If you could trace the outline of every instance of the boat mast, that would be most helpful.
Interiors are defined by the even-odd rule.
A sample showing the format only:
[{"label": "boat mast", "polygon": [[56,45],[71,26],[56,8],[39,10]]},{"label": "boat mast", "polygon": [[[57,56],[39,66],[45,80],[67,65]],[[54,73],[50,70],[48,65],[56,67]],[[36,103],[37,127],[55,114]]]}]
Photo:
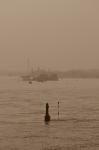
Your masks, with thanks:
[{"label": "boat mast", "polygon": [[28,57],[27,62],[27,73],[29,73],[30,69],[30,61]]}]

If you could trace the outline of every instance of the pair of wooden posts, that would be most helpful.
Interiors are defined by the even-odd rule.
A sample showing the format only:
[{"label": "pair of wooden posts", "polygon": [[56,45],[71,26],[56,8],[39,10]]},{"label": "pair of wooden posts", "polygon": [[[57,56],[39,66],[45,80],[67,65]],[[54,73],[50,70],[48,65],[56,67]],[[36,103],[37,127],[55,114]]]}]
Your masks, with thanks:
[{"label": "pair of wooden posts", "polygon": [[[50,104],[46,103],[46,111],[45,118],[45,122],[49,122],[51,119],[50,115],[49,114],[49,105]],[[59,101],[58,103],[58,120],[59,118]]]}]

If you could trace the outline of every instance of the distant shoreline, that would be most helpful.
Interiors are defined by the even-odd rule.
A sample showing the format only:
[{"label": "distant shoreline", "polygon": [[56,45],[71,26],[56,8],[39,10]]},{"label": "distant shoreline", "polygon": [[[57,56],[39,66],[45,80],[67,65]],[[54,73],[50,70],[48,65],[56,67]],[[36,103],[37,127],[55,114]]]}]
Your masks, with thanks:
[{"label": "distant shoreline", "polygon": [[58,73],[59,77],[62,78],[75,78],[82,79],[80,78],[84,79],[93,78],[98,79],[99,77],[99,70],[69,70],[71,71],[59,72]]},{"label": "distant shoreline", "polygon": [[[99,69],[91,69],[87,70],[75,70],[61,71],[53,71],[51,72],[57,73],[58,77],[61,79],[99,79]],[[27,73],[24,72],[16,71],[17,72],[13,71],[1,71],[0,74],[0,76],[7,76],[11,77],[16,76],[21,76]]]}]

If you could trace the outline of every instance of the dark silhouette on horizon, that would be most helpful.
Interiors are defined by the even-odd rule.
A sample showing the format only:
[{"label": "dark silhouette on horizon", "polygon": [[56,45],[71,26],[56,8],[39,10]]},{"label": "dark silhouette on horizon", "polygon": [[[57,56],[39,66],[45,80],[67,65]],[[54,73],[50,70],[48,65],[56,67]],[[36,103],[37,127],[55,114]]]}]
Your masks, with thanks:
[{"label": "dark silhouette on horizon", "polygon": [[50,104],[46,103],[46,111],[45,118],[45,122],[49,122],[51,118],[50,119],[49,110],[49,105]]}]

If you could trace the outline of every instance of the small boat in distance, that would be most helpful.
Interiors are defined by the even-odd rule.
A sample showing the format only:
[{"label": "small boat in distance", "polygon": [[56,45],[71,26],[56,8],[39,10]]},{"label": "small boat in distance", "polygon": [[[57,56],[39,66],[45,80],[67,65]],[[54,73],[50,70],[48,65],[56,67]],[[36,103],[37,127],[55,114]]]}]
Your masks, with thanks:
[{"label": "small boat in distance", "polygon": [[29,84],[32,84],[32,81],[29,81]]}]

